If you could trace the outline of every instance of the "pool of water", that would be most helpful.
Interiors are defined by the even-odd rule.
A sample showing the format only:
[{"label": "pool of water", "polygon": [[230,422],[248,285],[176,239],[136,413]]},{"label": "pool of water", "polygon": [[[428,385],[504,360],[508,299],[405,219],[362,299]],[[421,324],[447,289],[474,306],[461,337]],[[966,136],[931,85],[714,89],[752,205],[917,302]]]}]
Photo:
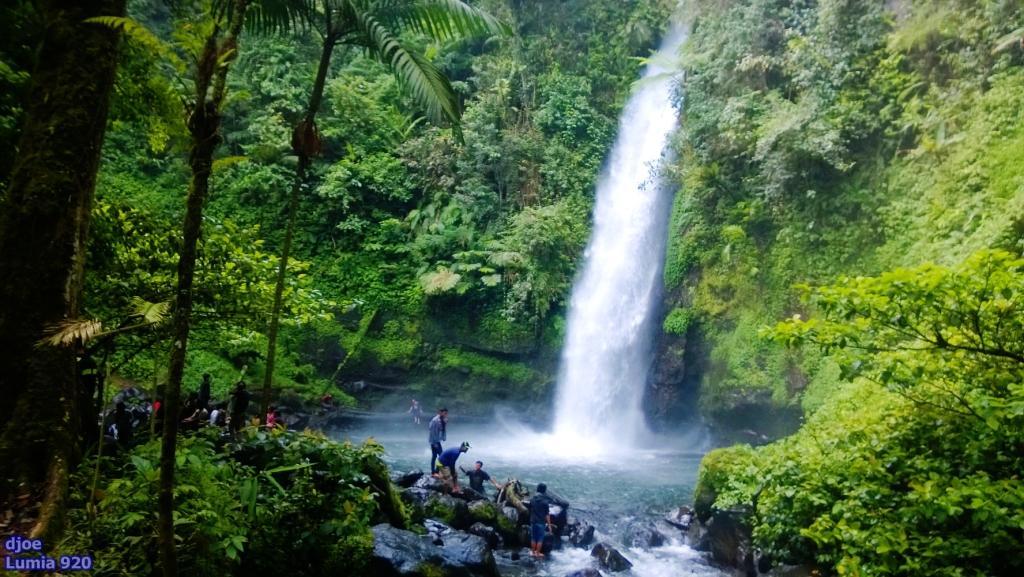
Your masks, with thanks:
[{"label": "pool of water", "polygon": [[[659,519],[672,509],[691,502],[700,458],[709,446],[702,430],[646,438],[640,448],[594,447],[585,440],[560,438],[499,417],[487,422],[459,422],[458,416],[450,416],[445,449],[467,440],[472,446],[458,464],[469,469],[476,460],[483,461],[485,470],[499,483],[513,477],[530,486],[543,481],[554,492],[571,502],[570,515],[584,518],[597,528],[598,538],[621,546],[628,527],[640,521]],[[355,419],[332,433],[335,437],[360,442],[371,437],[384,446],[386,463],[395,471],[426,470],[430,459],[426,421],[416,426],[409,418],[388,417]],[[634,566],[632,570],[618,575],[642,577],[666,577],[678,575],[721,576],[725,574],[709,566],[704,556],[683,543],[680,534],[674,532],[666,545],[648,550],[620,548]],[[547,561],[537,563],[527,560],[513,562],[498,554],[500,568],[504,576],[563,576],[575,570],[593,566],[588,551],[580,549],[556,551]]]}]

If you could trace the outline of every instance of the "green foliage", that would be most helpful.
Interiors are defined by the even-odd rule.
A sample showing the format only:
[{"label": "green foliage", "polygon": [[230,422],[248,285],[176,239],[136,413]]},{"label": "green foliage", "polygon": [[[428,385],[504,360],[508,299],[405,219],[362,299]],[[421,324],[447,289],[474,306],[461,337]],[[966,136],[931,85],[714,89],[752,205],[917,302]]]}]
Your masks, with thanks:
[{"label": "green foliage", "polygon": [[[228,574],[277,575],[283,572],[302,576],[362,575],[372,546],[371,524],[388,519],[401,525],[403,512],[387,480],[381,447],[371,442],[360,447],[338,443],[316,434],[246,430],[238,441],[225,446],[208,434],[180,439],[178,448],[175,526],[181,541],[179,563],[193,575],[224,575]],[[100,466],[105,475],[94,509],[87,508],[92,466],[85,467],[75,480],[68,536],[60,545],[61,552],[90,551],[96,557],[96,575],[153,574],[156,537],[154,526],[158,472],[159,442],[150,442],[122,455],[104,458]]]},{"label": "green foliage", "polygon": [[700,479],[718,509],[741,504],[752,507],[755,542],[780,562],[814,562],[846,575],[1012,575],[1024,568],[1018,555],[1024,487],[1019,473],[1024,463],[1018,450],[1024,440],[1024,330],[1018,310],[1024,297],[1024,259],[1003,251],[982,251],[954,268],[929,265],[892,271],[878,276],[841,279],[837,284],[806,292],[809,305],[820,314],[809,319],[793,318],[767,333],[788,346],[814,345],[837,362],[849,384],[832,393],[797,435],[755,451],[734,448],[711,459]]},{"label": "green foliage", "polygon": [[686,335],[690,327],[695,321],[692,309],[686,308],[678,307],[670,311],[663,322],[662,327],[665,333],[673,335]]},{"label": "green foliage", "polygon": [[835,365],[785,357],[778,346],[753,339],[758,325],[802,311],[792,285],[925,262],[957,263],[975,251],[995,245],[1015,249],[1021,235],[1016,210],[1024,200],[1020,164],[1010,158],[1022,143],[1022,94],[1021,50],[992,50],[1024,23],[1020,6],[998,2],[918,1],[885,4],[844,0],[793,2],[786,0],[746,0],[725,5],[708,0],[690,5],[694,28],[682,61],[688,74],[684,94],[685,121],[675,141],[679,160],[673,170],[682,187],[673,209],[664,280],[675,293],[673,304],[692,307],[704,322],[699,333],[715,365],[704,383],[704,407],[770,398],[776,403],[790,403],[806,382],[820,392],[816,406],[836,384]]}]

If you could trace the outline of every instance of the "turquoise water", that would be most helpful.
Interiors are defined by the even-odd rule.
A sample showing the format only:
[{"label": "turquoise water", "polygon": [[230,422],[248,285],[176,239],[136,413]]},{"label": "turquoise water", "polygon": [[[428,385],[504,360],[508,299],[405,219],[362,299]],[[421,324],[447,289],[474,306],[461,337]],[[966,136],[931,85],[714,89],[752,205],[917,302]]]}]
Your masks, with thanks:
[{"label": "turquoise water", "polygon": [[[467,440],[472,446],[458,463],[468,469],[477,460],[484,461],[484,467],[498,483],[514,477],[530,486],[543,481],[551,490],[571,502],[570,516],[585,519],[597,528],[598,538],[620,546],[629,527],[637,522],[655,521],[674,508],[691,502],[700,458],[709,445],[702,431],[648,438],[642,448],[620,451],[613,447],[600,447],[607,450],[581,457],[555,435],[497,419],[487,423],[462,423],[456,414],[449,419],[446,448]],[[430,459],[426,421],[418,427],[405,418],[357,419],[333,434],[357,443],[372,437],[386,448],[385,459],[392,470],[401,471],[426,468]],[[644,577],[667,577],[677,575],[721,576],[725,574],[708,566],[703,556],[684,544],[677,530],[666,545],[648,550],[621,548],[623,554],[634,563],[634,570],[617,575]],[[590,566],[591,560],[586,550],[566,550],[554,554],[550,560],[535,564],[531,561],[512,562],[498,555],[502,575],[562,576],[572,571]]]}]

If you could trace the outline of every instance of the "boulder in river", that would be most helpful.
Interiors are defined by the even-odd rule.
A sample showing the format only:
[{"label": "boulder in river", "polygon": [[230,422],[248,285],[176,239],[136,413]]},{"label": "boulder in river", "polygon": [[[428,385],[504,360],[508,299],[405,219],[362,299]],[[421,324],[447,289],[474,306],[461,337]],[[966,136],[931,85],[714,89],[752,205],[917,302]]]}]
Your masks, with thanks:
[{"label": "boulder in river", "polygon": [[665,515],[664,520],[673,526],[683,531],[687,531],[695,518],[693,508],[686,506],[682,506]]},{"label": "boulder in river", "polygon": [[414,482],[413,487],[439,492],[445,490],[445,484],[439,479],[430,475],[424,474]]},{"label": "boulder in river", "polygon": [[476,522],[468,528],[468,533],[482,537],[492,549],[496,549],[501,546],[503,540],[500,533],[492,527],[480,522]]},{"label": "boulder in river", "polygon": [[628,546],[638,548],[647,549],[664,545],[666,538],[656,527],[649,523],[645,524],[633,525],[627,530],[625,542]]},{"label": "boulder in river", "polygon": [[579,523],[570,526],[568,538],[571,545],[582,548],[589,546],[594,540],[595,528],[591,525],[583,523]]},{"label": "boulder in river", "polygon": [[411,487],[420,479],[424,476],[424,472],[420,469],[416,469],[405,473],[398,472],[391,474],[391,481],[396,485],[402,488],[407,488]]},{"label": "boulder in river", "polygon": [[625,558],[620,552],[609,544],[603,542],[595,545],[591,552],[591,556],[596,558],[601,565],[612,572],[616,572],[628,570],[632,567],[632,563]]},{"label": "boulder in river", "polygon": [[587,568],[575,571],[566,575],[566,577],[604,577],[598,570],[591,568]]},{"label": "boulder in river", "polygon": [[452,577],[463,576],[475,576],[498,577],[499,573],[491,549],[483,537],[455,530],[444,539],[444,544],[441,548],[442,565]]},{"label": "boulder in river", "polygon": [[447,532],[442,546],[434,545],[430,536],[422,536],[384,524],[373,526],[374,544],[373,554],[370,563],[370,574],[381,577],[411,576],[432,573],[452,577],[497,577],[498,573],[493,555],[485,540],[478,536],[456,531]]},{"label": "boulder in river", "polygon": [[707,524],[707,533],[708,547],[714,560],[720,564],[739,569],[746,575],[757,575],[755,564],[751,529],[746,519],[748,514],[744,511],[716,510]]}]

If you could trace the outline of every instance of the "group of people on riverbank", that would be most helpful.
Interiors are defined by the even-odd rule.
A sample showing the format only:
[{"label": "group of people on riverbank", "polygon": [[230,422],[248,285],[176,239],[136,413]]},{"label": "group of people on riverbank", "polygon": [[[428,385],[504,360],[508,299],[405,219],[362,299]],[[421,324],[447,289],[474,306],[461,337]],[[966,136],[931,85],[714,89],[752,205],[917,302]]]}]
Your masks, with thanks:
[{"label": "group of people on riverbank", "polygon": [[[244,381],[237,381],[225,401],[215,402],[211,395],[212,380],[210,374],[205,374],[197,390],[188,394],[179,411],[179,428],[183,431],[195,431],[205,427],[217,427],[233,434],[247,424],[258,424],[257,417],[249,415],[251,396]],[[131,446],[140,430],[147,430],[156,435],[161,433],[165,416],[165,406],[162,387],[158,387],[156,398],[150,403],[141,392],[133,388],[125,390],[117,396],[113,413],[107,415],[104,429],[106,441],[124,447]],[[265,428],[286,427],[279,409],[271,404],[265,417]]]},{"label": "group of people on riverbank", "polygon": [[[470,442],[462,441],[459,446],[444,449],[442,443],[446,442],[447,435],[448,409],[442,406],[428,424],[428,441],[431,451],[430,473],[443,481],[456,493],[461,492],[456,468],[459,457],[471,448]],[[553,522],[550,512],[550,507],[554,502],[547,494],[546,483],[539,483],[529,503],[530,525],[531,555],[536,558],[544,558],[542,550],[545,536],[553,527]],[[482,461],[476,460],[472,470],[458,467],[469,479],[471,489],[486,496],[484,483],[488,482],[499,491],[503,488],[484,470]],[[417,401],[413,399],[410,411],[417,425],[422,412]]]}]

